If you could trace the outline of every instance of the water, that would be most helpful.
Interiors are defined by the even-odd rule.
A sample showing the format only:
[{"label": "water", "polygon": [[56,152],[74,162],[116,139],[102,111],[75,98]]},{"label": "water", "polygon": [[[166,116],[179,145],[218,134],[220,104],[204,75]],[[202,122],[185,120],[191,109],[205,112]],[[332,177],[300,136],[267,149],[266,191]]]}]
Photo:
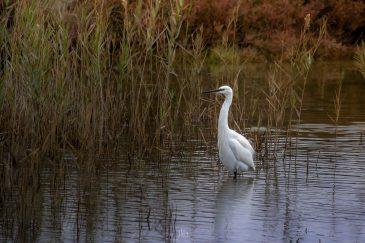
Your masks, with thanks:
[{"label": "water", "polygon": [[[266,166],[265,162],[256,157],[258,172],[247,172],[234,181],[217,160],[216,141],[208,127],[202,125],[199,129],[205,134],[205,141],[194,136],[183,141],[175,141],[174,149],[165,149],[157,159],[147,158],[129,162],[127,154],[123,152],[91,159],[97,165],[88,170],[78,169],[88,164],[87,160],[76,160],[73,155],[65,154],[63,164],[52,164],[40,170],[38,186],[36,190],[31,186],[3,203],[4,207],[12,208],[12,202],[16,202],[15,211],[3,209],[0,241],[69,242],[158,242],[164,241],[185,242],[365,242],[365,106],[365,81],[353,72],[350,66],[340,64],[320,65],[316,74],[310,80],[307,86],[301,124],[293,127],[293,134],[298,132],[298,138],[293,137],[289,147],[279,146],[276,160]],[[343,98],[339,122],[336,126],[331,119],[334,115],[333,96],[340,78],[344,78],[342,94]],[[281,144],[285,142],[285,132],[278,131]],[[252,74],[252,79],[260,78]]]}]

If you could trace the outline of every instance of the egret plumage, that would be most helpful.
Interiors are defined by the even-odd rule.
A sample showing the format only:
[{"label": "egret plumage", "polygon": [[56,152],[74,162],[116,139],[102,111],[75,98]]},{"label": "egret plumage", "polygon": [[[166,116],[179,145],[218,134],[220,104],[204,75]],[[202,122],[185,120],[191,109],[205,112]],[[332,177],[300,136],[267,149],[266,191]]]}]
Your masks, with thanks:
[{"label": "egret plumage", "polygon": [[202,93],[219,93],[225,95],[225,100],[221,108],[219,116],[218,125],[218,144],[219,156],[220,160],[228,171],[234,174],[234,178],[236,178],[237,174],[242,172],[247,171],[251,168],[255,171],[255,166],[253,158],[255,151],[250,143],[244,136],[229,128],[228,121],[229,109],[232,103],[233,95],[232,89],[228,86],[221,86],[220,88],[208,91]]}]

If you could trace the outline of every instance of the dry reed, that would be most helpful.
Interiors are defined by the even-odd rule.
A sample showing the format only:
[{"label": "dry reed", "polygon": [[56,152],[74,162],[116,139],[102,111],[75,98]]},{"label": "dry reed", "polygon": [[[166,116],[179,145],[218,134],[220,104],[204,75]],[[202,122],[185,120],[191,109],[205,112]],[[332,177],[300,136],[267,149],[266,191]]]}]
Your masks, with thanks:
[{"label": "dry reed", "polygon": [[354,60],[354,64],[357,69],[362,75],[365,79],[365,45],[362,41],[361,45],[358,46],[355,53]]},{"label": "dry reed", "polygon": [[[202,62],[199,57],[202,51],[201,38],[198,33],[192,38],[182,35],[184,22],[191,4],[184,1],[159,1],[146,3],[138,0],[132,7],[126,2],[111,1],[106,3],[75,3],[62,12],[56,11],[52,1],[48,3],[24,0],[8,7],[1,21],[9,21],[9,14],[13,19],[10,27],[2,29],[2,52],[3,58],[1,73],[1,134],[8,150],[18,155],[24,154],[13,159],[18,161],[32,154],[53,153],[65,148],[100,151],[106,146],[129,137],[132,144],[159,143],[162,136],[169,135],[179,117],[182,107],[191,96],[183,95],[187,87],[191,91],[198,90],[199,83],[192,78],[188,80],[176,80],[176,71],[188,73],[186,59],[182,57],[182,63],[175,64],[177,51],[182,52],[179,56],[190,55],[183,46],[193,44],[192,52],[197,70],[201,69]],[[199,109],[195,106],[186,106],[193,110]],[[195,91],[195,100],[198,100],[198,91]]]}]

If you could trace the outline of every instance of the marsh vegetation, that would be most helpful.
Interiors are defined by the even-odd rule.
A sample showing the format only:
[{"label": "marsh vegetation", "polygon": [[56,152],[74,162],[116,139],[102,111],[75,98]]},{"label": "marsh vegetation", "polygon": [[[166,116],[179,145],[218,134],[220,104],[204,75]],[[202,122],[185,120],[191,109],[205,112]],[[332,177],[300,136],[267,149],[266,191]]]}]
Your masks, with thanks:
[{"label": "marsh vegetation", "polygon": [[[105,149],[114,147],[122,140],[130,140],[131,151],[143,149],[139,153],[149,152],[151,147],[159,147],[163,140],[168,140],[179,131],[185,130],[206,114],[200,95],[205,64],[208,57],[230,67],[210,86],[228,82],[238,89],[237,78],[245,73],[245,60],[236,54],[237,46],[235,42],[228,43],[223,35],[221,48],[214,48],[211,54],[204,41],[204,26],[191,33],[187,20],[193,3],[182,1],[161,1],[145,3],[112,2],[100,3],[73,2],[68,5],[53,2],[21,1],[3,6],[1,85],[1,124],[3,145],[9,152],[12,161],[18,162],[30,157],[46,155],[55,156],[62,150],[101,152]],[[317,36],[310,31],[311,21],[308,14],[295,46],[285,48],[285,56],[279,56],[269,66],[268,82],[261,89],[268,103],[259,110],[253,104],[250,111],[235,118],[235,124],[254,123],[258,121],[268,128],[282,126],[288,110],[289,116],[300,120],[300,109],[308,73],[314,57],[326,34],[326,18],[322,22]],[[235,14],[231,24],[234,29]]]}]

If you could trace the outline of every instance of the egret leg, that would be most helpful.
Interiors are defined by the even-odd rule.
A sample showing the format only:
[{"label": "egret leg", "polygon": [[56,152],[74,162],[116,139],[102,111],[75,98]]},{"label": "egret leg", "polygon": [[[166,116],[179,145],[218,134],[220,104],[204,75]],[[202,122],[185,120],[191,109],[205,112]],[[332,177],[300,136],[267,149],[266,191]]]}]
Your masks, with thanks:
[{"label": "egret leg", "polygon": [[237,168],[234,172],[234,177],[232,178],[236,179],[237,177]]}]

